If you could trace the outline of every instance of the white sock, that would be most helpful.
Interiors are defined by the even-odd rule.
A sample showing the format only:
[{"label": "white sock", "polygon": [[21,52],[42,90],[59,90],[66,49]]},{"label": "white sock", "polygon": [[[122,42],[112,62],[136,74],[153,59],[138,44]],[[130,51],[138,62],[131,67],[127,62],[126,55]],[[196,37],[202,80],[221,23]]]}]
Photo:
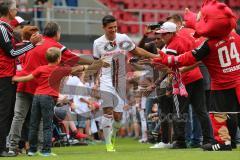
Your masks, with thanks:
[{"label": "white sock", "polygon": [[107,144],[111,144],[111,139],[112,125],[112,118],[111,118],[104,116],[103,115],[102,120],[103,134],[105,139],[105,143]]},{"label": "white sock", "polygon": [[115,121],[114,119],[113,124],[113,136],[115,137],[117,133],[121,127],[122,125],[121,121]]},{"label": "white sock", "polygon": [[145,114],[144,110],[140,110],[140,113],[141,125],[142,139],[147,139],[147,126]]}]

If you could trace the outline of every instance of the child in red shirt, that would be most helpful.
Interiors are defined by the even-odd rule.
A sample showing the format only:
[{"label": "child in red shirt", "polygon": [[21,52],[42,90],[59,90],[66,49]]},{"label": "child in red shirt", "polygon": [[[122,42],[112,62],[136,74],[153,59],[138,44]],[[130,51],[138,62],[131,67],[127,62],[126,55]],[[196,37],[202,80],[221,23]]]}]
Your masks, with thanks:
[{"label": "child in red shirt", "polygon": [[[36,155],[37,151],[38,135],[38,127],[42,117],[43,121],[43,147],[40,155],[45,156],[51,156],[56,154],[51,153],[51,149],[52,143],[51,141],[52,137],[52,121],[54,112],[55,100],[58,96],[59,92],[59,88],[60,82],[63,77],[75,72],[80,71],[84,71],[85,67],[83,66],[67,67],[63,67],[58,65],[61,60],[61,53],[60,48],[52,47],[47,50],[46,56],[47,62],[48,60],[48,65],[44,65],[37,68],[30,74],[26,76],[19,77],[15,75],[12,80],[18,82],[25,82],[34,79],[39,83],[34,94],[32,105],[30,124],[29,137],[30,148],[28,154],[30,156]],[[54,77],[55,82],[54,86],[50,83],[50,79],[53,79]]]}]

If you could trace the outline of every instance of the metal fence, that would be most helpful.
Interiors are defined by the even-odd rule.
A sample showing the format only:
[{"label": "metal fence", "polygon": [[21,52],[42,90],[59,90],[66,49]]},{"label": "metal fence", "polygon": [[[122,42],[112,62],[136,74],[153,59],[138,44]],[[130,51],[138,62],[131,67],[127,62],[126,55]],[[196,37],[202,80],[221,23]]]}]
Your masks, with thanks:
[{"label": "metal fence", "polygon": [[[100,8],[84,7],[70,7],[54,6],[50,7],[38,6],[34,6],[34,19],[35,25],[43,25],[49,21],[54,21],[58,22],[61,26],[62,32],[66,34],[95,35],[99,35],[102,33],[101,28],[101,20],[103,16],[109,14],[113,14],[114,11],[111,11]],[[142,35],[143,31],[142,26],[147,24],[156,23],[158,20],[158,14],[172,14],[177,13],[181,14],[182,11],[157,10],[137,9],[127,9],[121,11],[131,13],[138,19],[133,21],[129,20],[117,19],[121,24],[130,25],[139,25],[139,33],[136,35]],[[154,14],[153,21],[148,21],[150,22],[143,21],[143,15],[146,13],[150,13]]]}]

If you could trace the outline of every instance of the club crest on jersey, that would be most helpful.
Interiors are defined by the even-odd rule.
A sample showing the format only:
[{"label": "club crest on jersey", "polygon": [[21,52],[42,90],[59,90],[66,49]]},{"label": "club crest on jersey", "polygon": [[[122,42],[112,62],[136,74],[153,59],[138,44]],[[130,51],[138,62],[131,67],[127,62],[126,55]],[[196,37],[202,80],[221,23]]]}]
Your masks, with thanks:
[{"label": "club crest on jersey", "polygon": [[133,46],[132,42],[128,41],[123,41],[119,43],[119,48],[123,50],[128,50]]},{"label": "club crest on jersey", "polygon": [[114,46],[112,42],[109,42],[105,44],[104,49],[104,50],[110,52],[108,51],[112,51],[116,49],[117,45],[115,44]]}]

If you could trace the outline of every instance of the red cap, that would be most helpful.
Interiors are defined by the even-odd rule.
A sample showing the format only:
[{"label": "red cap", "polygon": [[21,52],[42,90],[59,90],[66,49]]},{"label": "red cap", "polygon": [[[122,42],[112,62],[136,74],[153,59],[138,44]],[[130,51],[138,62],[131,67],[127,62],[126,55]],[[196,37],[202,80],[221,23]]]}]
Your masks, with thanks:
[{"label": "red cap", "polygon": [[11,26],[15,28],[16,27],[19,25],[29,25],[30,23],[30,21],[26,21],[22,18],[18,16],[16,16],[15,19],[13,19],[10,23]]}]

